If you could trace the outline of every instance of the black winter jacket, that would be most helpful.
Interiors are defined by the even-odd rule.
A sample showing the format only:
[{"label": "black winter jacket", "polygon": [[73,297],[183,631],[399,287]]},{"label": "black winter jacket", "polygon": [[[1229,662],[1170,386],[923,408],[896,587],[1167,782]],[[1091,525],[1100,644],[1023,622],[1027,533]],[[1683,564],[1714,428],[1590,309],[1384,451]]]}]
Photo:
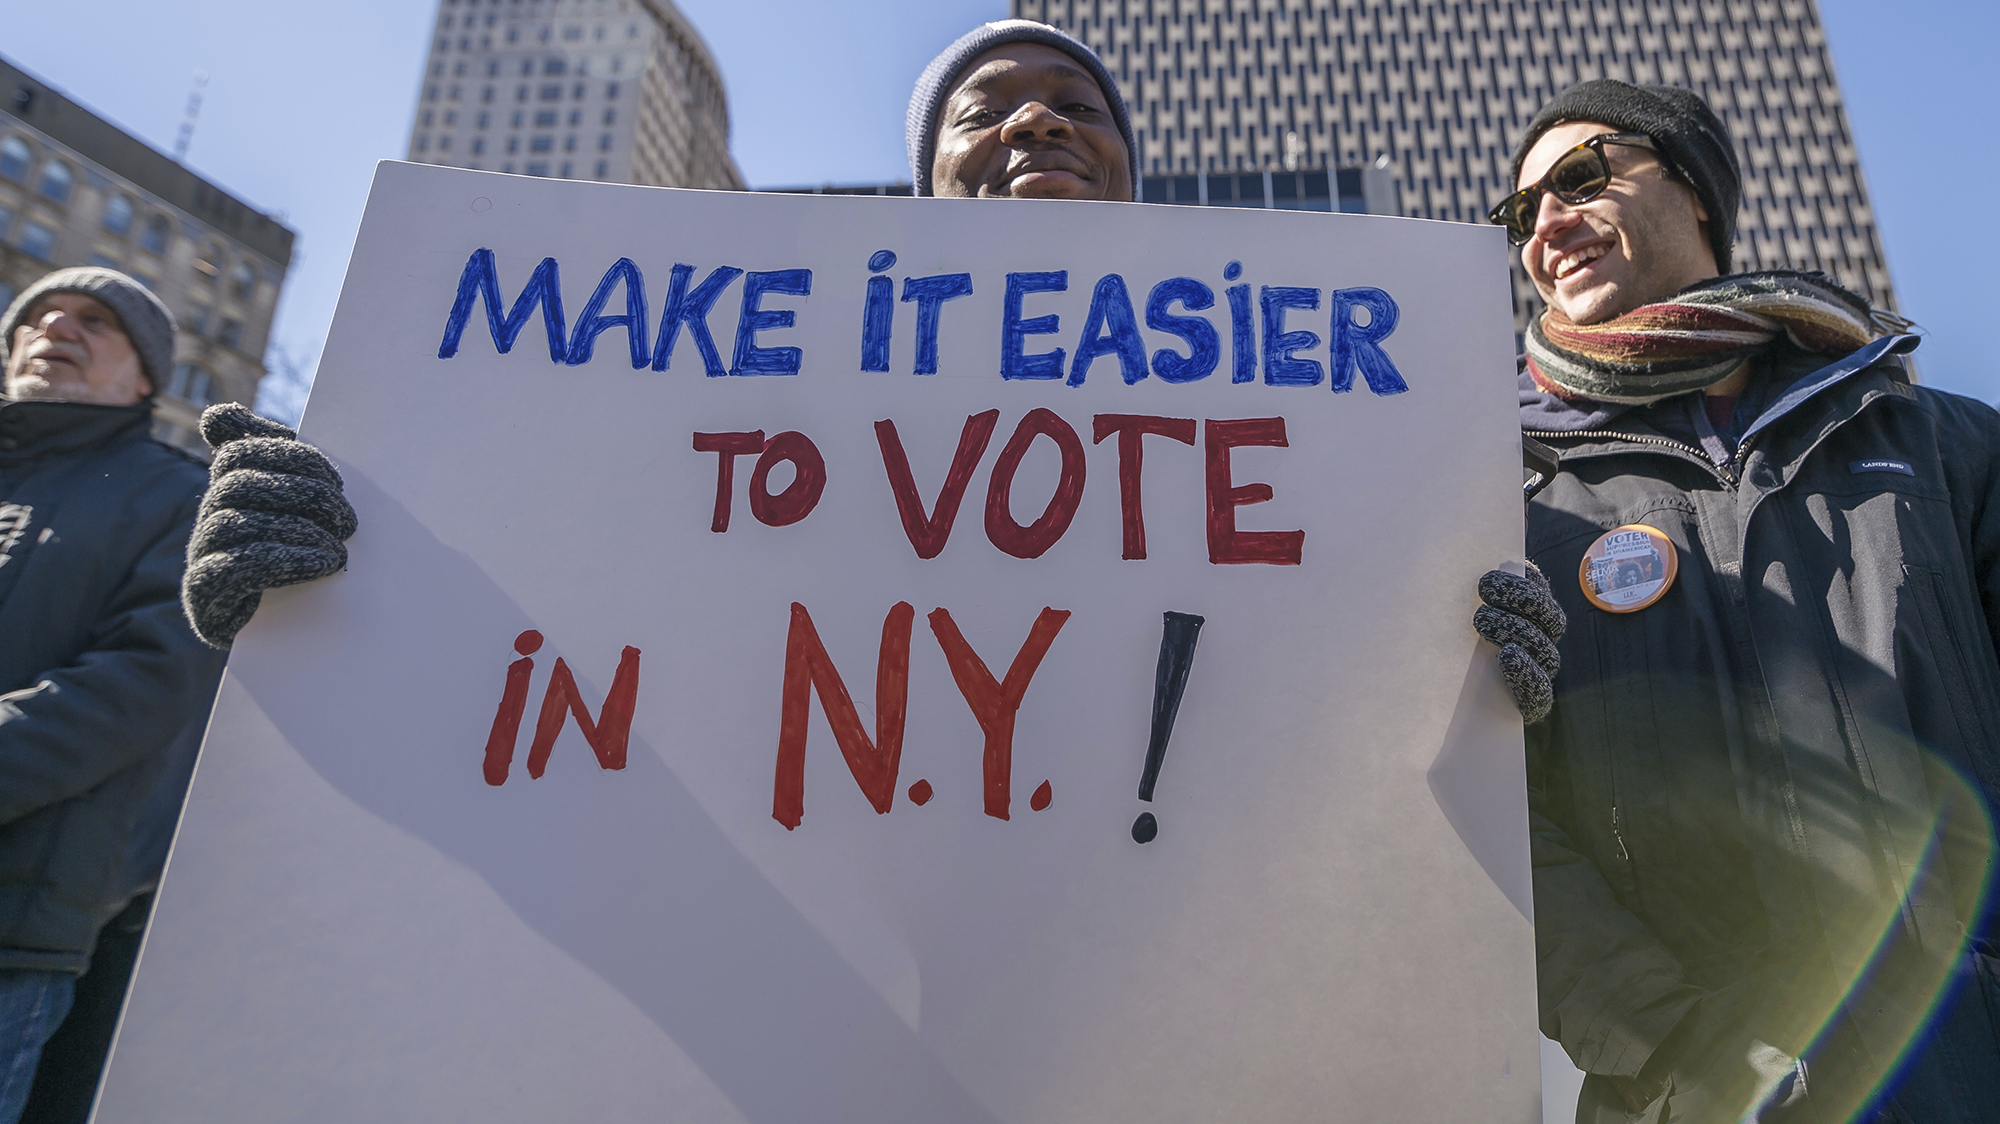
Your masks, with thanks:
[{"label": "black winter jacket", "polygon": [[0,399],[0,967],[83,972],[99,926],[123,907],[134,828],[165,767],[167,746],[191,724],[204,719],[225,654],[199,643],[184,619],[177,599],[186,543],[208,477],[200,463],[147,437],[151,408]]},{"label": "black winter jacket", "polygon": [[[2000,1010],[2000,980],[1976,941],[1996,931],[1980,900],[1993,848],[1987,824],[2000,778],[2000,417],[1977,401],[1910,385],[1898,356],[1916,341],[1892,336],[1829,366],[1825,357],[1780,351],[1761,365],[1739,411],[1740,447],[1715,433],[1696,393],[1641,408],[1571,406],[1522,382],[1523,430],[1561,450],[1562,472],[1529,507],[1528,548],[1570,616],[1552,716],[1527,731],[1542,1028],[1588,1073],[1581,1120],[1736,1120],[1756,1078],[1743,1058],[1760,1042],[1815,1061],[1812,1099],[1835,1120],[1867,1098],[1940,990],[1971,989],[1976,1011],[1938,1045],[1967,1077],[1956,1107],[1919,1120],[1975,1120],[1995,1108],[2000,1055],[1986,1010]],[[1620,615],[1594,608],[1583,595],[1578,571],[1585,550],[1608,529],[1638,522],[1662,530],[1679,552],[1678,578],[1656,605]]]}]

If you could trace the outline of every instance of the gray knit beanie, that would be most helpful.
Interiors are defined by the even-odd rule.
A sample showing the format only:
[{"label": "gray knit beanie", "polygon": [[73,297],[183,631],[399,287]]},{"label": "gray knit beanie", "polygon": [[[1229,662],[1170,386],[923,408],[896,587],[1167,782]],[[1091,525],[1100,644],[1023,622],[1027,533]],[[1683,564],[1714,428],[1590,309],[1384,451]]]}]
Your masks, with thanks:
[{"label": "gray knit beanie", "polygon": [[1731,250],[1741,198],[1741,170],[1727,127],[1700,96],[1687,89],[1665,86],[1635,86],[1607,78],[1575,84],[1543,108],[1530,124],[1514,155],[1511,182],[1517,183],[1525,156],[1544,133],[1559,124],[1578,121],[1597,122],[1624,131],[1643,133],[1656,141],[1666,162],[1691,186],[1709,216],[1707,231],[1720,274],[1732,273]]},{"label": "gray knit beanie", "polygon": [[915,84],[906,118],[906,138],[915,196],[932,196],[931,170],[938,136],[938,117],[957,80],[980,54],[1009,43],[1033,43],[1048,46],[1071,56],[1093,76],[1105,96],[1115,123],[1127,147],[1133,198],[1137,199],[1140,186],[1140,165],[1138,147],[1127,109],[1113,78],[1097,54],[1089,46],[1051,26],[1029,20],[1011,19],[984,24],[958,39],[927,65]]},{"label": "gray knit beanie", "polygon": [[113,311],[137,354],[154,393],[166,385],[172,367],[176,328],[172,314],[160,299],[129,275],[102,267],[71,267],[48,273],[19,294],[5,312],[4,326],[0,326],[0,369],[8,362],[15,331],[22,324],[32,304],[42,296],[54,292],[75,292],[91,296]]}]

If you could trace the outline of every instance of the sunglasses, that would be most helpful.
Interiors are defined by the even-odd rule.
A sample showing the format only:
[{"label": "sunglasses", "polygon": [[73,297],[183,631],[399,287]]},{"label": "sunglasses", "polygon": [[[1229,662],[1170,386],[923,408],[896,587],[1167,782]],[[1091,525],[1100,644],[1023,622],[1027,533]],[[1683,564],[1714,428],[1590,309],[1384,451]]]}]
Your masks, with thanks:
[{"label": "sunglasses", "polygon": [[1653,139],[1643,133],[1606,133],[1592,137],[1563,154],[1538,181],[1509,195],[1489,213],[1488,222],[1505,227],[1511,246],[1524,245],[1533,235],[1544,193],[1552,194],[1564,202],[1573,205],[1585,203],[1599,196],[1609,185],[1611,177],[1608,161],[1602,150],[1605,145],[1642,148],[1659,151]]}]

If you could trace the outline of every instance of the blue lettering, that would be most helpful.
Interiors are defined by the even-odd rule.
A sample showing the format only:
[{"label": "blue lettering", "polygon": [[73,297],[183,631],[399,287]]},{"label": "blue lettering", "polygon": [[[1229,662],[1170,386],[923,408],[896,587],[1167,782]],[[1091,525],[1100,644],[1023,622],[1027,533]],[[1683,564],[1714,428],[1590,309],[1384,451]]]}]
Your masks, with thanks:
[{"label": "blue lettering", "polygon": [[[1352,387],[1354,367],[1359,367],[1371,391],[1380,396],[1405,392],[1410,389],[1380,344],[1397,326],[1400,311],[1390,294],[1376,287],[1358,287],[1332,291],[1332,343],[1331,388],[1336,392],[1348,392]],[[1367,325],[1356,324],[1353,318],[1356,307],[1367,309],[1370,319]]]},{"label": "blue lettering", "polygon": [[672,269],[669,291],[651,365],[656,372],[670,369],[671,355],[682,325],[686,325],[703,359],[706,376],[719,377],[725,374],[717,348],[709,331],[706,319],[723,290],[744,271],[732,266],[718,266],[690,293],[687,286],[695,267],[677,263]]},{"label": "blue lettering", "polygon": [[901,301],[917,303],[916,345],[914,375],[933,375],[938,371],[938,336],[942,303],[973,294],[972,278],[968,272],[919,278],[905,278]]},{"label": "blue lettering", "polygon": [[893,309],[893,283],[890,278],[878,276],[868,279],[862,331],[861,370],[885,372],[890,371],[890,351]]},{"label": "blue lettering", "polygon": [[1250,383],[1256,380],[1257,352],[1250,298],[1250,287],[1247,283],[1227,287],[1226,294],[1231,310],[1232,332],[1232,383]]},{"label": "blue lettering", "polygon": [[438,354],[441,360],[455,357],[475,299],[483,298],[489,327],[498,353],[508,354],[537,302],[541,304],[551,360],[557,363],[564,361],[566,335],[556,259],[546,257],[538,266],[503,321],[500,310],[503,305],[493,251],[483,247],[472,254],[463,271]]},{"label": "blue lettering", "polygon": [[1171,333],[1186,341],[1191,351],[1185,359],[1167,348],[1156,351],[1152,357],[1152,369],[1162,380],[1172,383],[1190,382],[1206,377],[1214,371],[1219,361],[1219,338],[1214,326],[1204,317],[1182,316],[1168,312],[1168,306],[1177,300],[1189,311],[1205,310],[1214,306],[1214,293],[1208,286],[1194,279],[1182,277],[1161,282],[1152,289],[1147,304],[1147,325],[1150,329]]},{"label": "blue lettering", "polygon": [[1094,289],[1092,302],[1072,363],[1068,386],[1078,386],[1084,382],[1091,363],[1099,356],[1115,353],[1119,357],[1123,381],[1130,386],[1147,376],[1147,361],[1126,284],[1122,276],[1114,273],[1102,277]]},{"label": "blue lettering", "polygon": [[736,334],[734,360],[729,375],[797,375],[802,365],[802,349],[795,347],[760,347],[755,345],[755,334],[760,331],[794,327],[796,313],[792,310],[765,310],[759,306],[765,293],[805,296],[811,292],[811,271],[806,268],[747,273],[744,284],[741,311]]},{"label": "blue lettering", "polygon": [[1004,379],[1053,379],[1062,377],[1065,352],[1060,346],[1049,353],[1024,355],[1025,337],[1037,334],[1052,334],[1058,331],[1059,316],[1051,314],[1024,320],[1021,315],[1024,296],[1031,293],[1067,291],[1067,271],[1008,273],[1004,303],[1002,334],[1001,375]]},{"label": "blue lettering", "polygon": [[[627,330],[631,365],[635,370],[649,366],[650,354],[646,340],[648,324],[643,279],[637,266],[628,258],[620,258],[606,273],[577,320],[565,361],[570,366],[582,365],[591,359],[596,336],[614,327],[624,326]],[[625,314],[613,316],[601,315],[614,285],[622,280],[625,286],[627,310]]]},{"label": "blue lettering", "polygon": [[1323,367],[1317,360],[1296,358],[1293,352],[1318,347],[1320,340],[1316,333],[1304,331],[1282,332],[1285,309],[1317,310],[1320,305],[1320,291],[1315,288],[1264,286],[1261,291],[1263,326],[1264,378],[1268,385],[1309,386],[1318,384],[1323,377]]}]

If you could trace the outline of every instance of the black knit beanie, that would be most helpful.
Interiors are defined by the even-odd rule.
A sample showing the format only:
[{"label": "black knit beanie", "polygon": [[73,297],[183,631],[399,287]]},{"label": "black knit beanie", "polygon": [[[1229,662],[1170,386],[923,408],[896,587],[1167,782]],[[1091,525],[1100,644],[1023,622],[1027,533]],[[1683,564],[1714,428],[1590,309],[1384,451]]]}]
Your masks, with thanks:
[{"label": "black knit beanie", "polygon": [[1069,55],[1093,76],[1105,97],[1116,126],[1127,147],[1133,198],[1139,196],[1140,170],[1138,146],[1125,103],[1110,72],[1091,47],[1053,27],[1035,21],[1012,19],[984,24],[959,38],[928,64],[916,82],[906,116],[906,143],[911,164],[913,192],[917,197],[934,195],[931,173],[938,135],[938,118],[956,81],[979,55],[1008,43],[1034,43],[1048,46]]},{"label": "black knit beanie", "polygon": [[1579,121],[1598,122],[1622,131],[1643,133],[1656,141],[1665,160],[1692,188],[1708,214],[1707,233],[1721,274],[1732,273],[1732,246],[1741,196],[1741,169],[1725,124],[1696,93],[1676,86],[1635,86],[1607,78],[1578,83],[1559,95],[1536,115],[1515,151],[1511,182],[1518,183],[1524,157],[1545,132],[1560,124]]}]

